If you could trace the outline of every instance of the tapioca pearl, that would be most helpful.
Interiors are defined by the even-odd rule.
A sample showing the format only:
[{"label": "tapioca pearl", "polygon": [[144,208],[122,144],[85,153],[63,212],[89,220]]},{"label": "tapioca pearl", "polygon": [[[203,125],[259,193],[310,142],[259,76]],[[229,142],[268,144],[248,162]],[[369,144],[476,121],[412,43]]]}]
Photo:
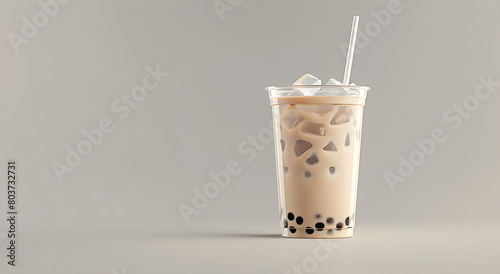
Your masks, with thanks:
[{"label": "tapioca pearl", "polygon": [[303,223],[303,218],[300,216],[299,215],[296,219],[296,223],[300,225]]},{"label": "tapioca pearl", "polygon": [[289,167],[283,167],[283,169],[284,173],[288,173],[289,169]]},{"label": "tapioca pearl", "polygon": [[335,171],[335,167],[331,166],[333,167],[329,167],[329,171],[332,175]]},{"label": "tapioca pearl", "polygon": [[327,232],[328,235],[329,233],[329,235],[333,234],[333,230],[329,229]]},{"label": "tapioca pearl", "polygon": [[295,228],[292,226],[291,225],[289,229],[292,234],[296,232],[296,228]]},{"label": "tapioca pearl", "polygon": [[315,230],[319,231],[323,231],[323,228],[318,228]]},{"label": "tapioca pearl", "polygon": [[285,219],[283,223],[285,228],[289,227],[288,226],[288,221]]},{"label": "tapioca pearl", "polygon": [[311,172],[307,171],[306,170],[304,174],[305,178],[310,178],[312,176]]},{"label": "tapioca pearl", "polygon": [[348,226],[350,222],[350,218],[348,216],[345,220],[346,227],[347,226]]},{"label": "tapioca pearl", "polygon": [[338,230],[342,229],[344,225],[343,224],[342,222],[338,222],[336,226],[337,230]]},{"label": "tapioca pearl", "polygon": [[325,227],[324,223],[320,222],[316,223],[315,226],[317,228],[321,228],[321,229]]},{"label": "tapioca pearl", "polygon": [[328,217],[330,218],[327,218],[326,222],[329,224],[333,224],[334,223],[334,219],[332,217]]},{"label": "tapioca pearl", "polygon": [[315,217],[317,219],[321,219],[321,215],[320,214],[316,214]]},{"label": "tapioca pearl", "polygon": [[284,140],[280,140],[282,150],[283,152],[285,148],[285,144],[286,144]]},{"label": "tapioca pearl", "polygon": [[287,216],[288,218],[288,220],[293,221],[294,219],[294,214],[291,212],[289,212]]},{"label": "tapioca pearl", "polygon": [[307,234],[313,234],[314,231],[315,230],[310,227],[307,227],[305,231],[306,231]]}]

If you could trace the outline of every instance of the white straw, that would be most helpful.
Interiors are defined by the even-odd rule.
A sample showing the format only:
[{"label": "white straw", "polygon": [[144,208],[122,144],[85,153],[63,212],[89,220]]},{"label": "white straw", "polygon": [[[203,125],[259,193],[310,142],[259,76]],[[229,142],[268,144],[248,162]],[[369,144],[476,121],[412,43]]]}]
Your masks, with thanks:
[{"label": "white straw", "polygon": [[353,57],[355,50],[355,45],[357,34],[358,24],[359,20],[359,16],[354,16],[353,19],[349,45],[347,54],[347,58],[346,63],[343,81],[344,86],[345,85],[349,85],[351,71],[353,59]]}]

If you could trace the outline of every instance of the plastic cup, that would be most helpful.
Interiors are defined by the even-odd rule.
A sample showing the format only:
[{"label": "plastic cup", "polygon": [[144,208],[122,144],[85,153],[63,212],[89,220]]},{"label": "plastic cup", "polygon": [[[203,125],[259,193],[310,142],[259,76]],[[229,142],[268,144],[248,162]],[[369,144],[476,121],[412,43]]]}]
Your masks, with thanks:
[{"label": "plastic cup", "polygon": [[[309,86],[267,87],[272,107],[280,215],[283,236],[305,238],[335,238],[352,237],[355,220],[355,216],[361,137],[363,108],[369,87],[360,86],[326,85]],[[302,95],[312,92],[299,92],[311,88],[315,91],[313,96]]]}]

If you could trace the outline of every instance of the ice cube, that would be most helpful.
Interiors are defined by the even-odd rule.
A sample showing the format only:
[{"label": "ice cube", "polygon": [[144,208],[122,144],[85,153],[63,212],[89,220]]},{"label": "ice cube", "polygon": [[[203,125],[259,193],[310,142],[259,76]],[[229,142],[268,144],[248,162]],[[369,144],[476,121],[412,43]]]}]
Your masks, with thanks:
[{"label": "ice cube", "polygon": [[327,96],[321,88],[320,90],[316,91],[313,95],[314,96]]},{"label": "ice cube", "polygon": [[343,85],[343,83],[333,78],[330,78],[326,84],[327,85]]},{"label": "ice cube", "polygon": [[[310,74],[305,74],[292,84],[294,85],[321,85],[321,80],[317,78]],[[312,95],[319,90],[321,89],[319,88],[298,88],[298,90],[306,96],[310,96]]]},{"label": "ice cube", "polygon": [[[359,96],[360,94],[360,90],[359,90],[355,88],[352,88],[348,90],[347,94],[350,95],[355,96]],[[353,83],[351,83],[350,86],[355,86],[355,84]]]},{"label": "ice cube", "polygon": [[[347,89],[343,88],[329,88],[325,87],[323,90],[324,94],[327,96],[345,96],[347,91]],[[343,83],[333,78],[330,78],[326,85],[343,85]]]},{"label": "ice cube", "polygon": [[334,97],[339,96],[345,96],[346,94],[346,92],[344,88],[330,88],[326,87],[323,90],[323,94],[324,92],[325,96],[330,96]]},{"label": "ice cube", "polygon": [[330,141],[323,149],[323,150],[328,151],[337,151],[337,150],[333,142],[334,141]]},{"label": "ice cube", "polygon": [[300,139],[299,138],[296,142],[295,149],[295,153],[297,157],[301,156],[303,154],[313,146],[312,144],[304,140]]},{"label": "ice cube", "polygon": [[321,84],[321,80],[312,75],[307,73],[308,74],[305,74],[296,81],[295,81],[293,85],[319,85]]},{"label": "ice cube", "polygon": [[335,114],[330,122],[331,125],[339,125],[344,124],[350,122],[353,115],[353,112],[351,108],[347,106],[340,106],[338,109],[336,114]]},{"label": "ice cube", "polygon": [[306,163],[310,165],[313,165],[319,162],[319,159],[316,154],[313,153],[307,160],[306,158]]},{"label": "ice cube", "polygon": [[288,95],[285,96],[292,97],[297,97],[304,96],[304,94],[298,89],[294,89],[296,88],[292,89],[292,93],[291,91]]},{"label": "ice cube", "polygon": [[305,121],[307,122],[304,122],[301,128],[301,130],[303,133],[315,135],[320,136],[325,136],[326,132],[326,130],[325,125],[321,124],[318,124]]},{"label": "ice cube", "polygon": [[293,110],[289,110],[282,118],[283,123],[287,128],[291,130],[297,126],[298,124],[304,120],[304,118]]},{"label": "ice cube", "polygon": [[301,111],[309,114],[313,114],[316,116],[320,117],[332,111],[333,107],[332,105],[296,105],[297,109]]}]

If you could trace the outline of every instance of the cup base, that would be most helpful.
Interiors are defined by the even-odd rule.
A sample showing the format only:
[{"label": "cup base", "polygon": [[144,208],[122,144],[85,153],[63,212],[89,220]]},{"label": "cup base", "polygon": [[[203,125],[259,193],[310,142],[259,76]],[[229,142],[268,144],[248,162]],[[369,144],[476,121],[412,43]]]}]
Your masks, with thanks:
[{"label": "cup base", "polygon": [[330,238],[328,239],[335,238],[346,238],[353,237],[353,228],[335,229],[325,229],[321,230],[315,229],[295,229],[293,233],[287,228],[282,228],[282,237],[297,238]]}]

